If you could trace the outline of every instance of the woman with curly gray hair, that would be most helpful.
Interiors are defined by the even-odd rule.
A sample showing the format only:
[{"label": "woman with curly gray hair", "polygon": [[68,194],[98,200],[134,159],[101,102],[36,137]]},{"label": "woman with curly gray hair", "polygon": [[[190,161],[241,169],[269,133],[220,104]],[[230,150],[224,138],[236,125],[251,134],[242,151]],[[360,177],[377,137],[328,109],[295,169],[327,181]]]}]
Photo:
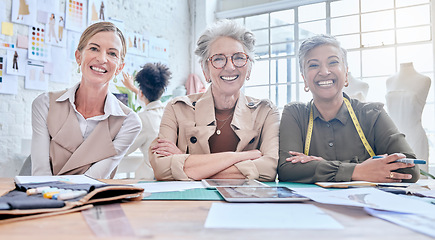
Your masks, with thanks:
[{"label": "woman with curly gray hair", "polygon": [[255,39],[252,32],[230,20],[224,20],[218,22],[206,30],[199,39],[195,53],[200,57],[200,61],[205,78],[210,85],[206,92],[176,98],[167,104],[163,117],[158,138],[151,144],[150,153],[150,160],[157,180],[198,180],[208,178],[237,178],[256,179],[262,181],[275,181],[278,156],[278,141],[279,113],[275,106],[268,100],[261,100],[250,97],[244,95],[241,89],[250,76],[252,67]]}]

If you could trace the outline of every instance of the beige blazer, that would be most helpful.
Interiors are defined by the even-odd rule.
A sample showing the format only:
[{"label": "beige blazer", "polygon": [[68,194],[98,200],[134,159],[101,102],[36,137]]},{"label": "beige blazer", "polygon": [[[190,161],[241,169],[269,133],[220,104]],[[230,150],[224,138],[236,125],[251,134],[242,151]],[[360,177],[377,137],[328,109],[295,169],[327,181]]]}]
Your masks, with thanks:
[{"label": "beige blazer", "polygon": [[[157,180],[190,180],[183,170],[185,161],[189,156],[189,154],[210,154],[210,149],[208,140],[212,136],[216,129],[216,124],[214,106],[214,102],[210,88],[204,93],[195,94],[175,98],[167,104],[163,115],[158,138],[167,139],[175,143],[184,154],[177,154],[167,157],[156,154],[149,151],[150,162],[154,170],[154,173]],[[237,146],[236,152],[258,149],[262,152],[263,156],[259,159],[240,162],[235,165],[244,176],[249,179],[256,179],[262,181],[274,181],[276,177],[276,170],[278,161],[279,121],[279,113],[276,107],[268,100],[260,100],[246,96],[242,92],[240,94],[231,124],[232,128],[240,140]],[[157,139],[152,142],[150,149],[156,144]]]},{"label": "beige blazer", "polygon": [[[49,92],[50,106],[47,118],[47,124],[49,133],[51,138],[50,145],[50,159],[53,175],[67,175],[82,174],[88,170],[92,164],[99,161],[113,156],[117,154],[112,141],[119,131],[124,121],[125,116],[112,116],[98,123],[96,127],[89,137],[84,141],[75,112],[69,101],[58,102],[55,100],[67,91],[61,91],[59,92]],[[131,110],[120,103],[120,105],[127,115]],[[116,172],[116,168],[111,176]]]}]

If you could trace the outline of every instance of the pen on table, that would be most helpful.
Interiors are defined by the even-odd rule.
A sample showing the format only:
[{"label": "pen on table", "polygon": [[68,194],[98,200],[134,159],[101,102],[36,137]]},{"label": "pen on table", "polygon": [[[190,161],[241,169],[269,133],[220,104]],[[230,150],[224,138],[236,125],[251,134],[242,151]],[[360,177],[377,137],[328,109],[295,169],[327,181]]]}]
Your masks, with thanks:
[{"label": "pen on table", "polygon": [[57,200],[67,200],[72,199],[83,196],[87,194],[87,191],[81,190],[83,191],[76,191],[60,194],[57,196]]},{"label": "pen on table", "polygon": [[[419,159],[405,158],[401,158],[403,159],[399,159],[393,162],[399,162],[411,164],[426,164],[426,161],[424,160]],[[384,157],[382,156],[374,156],[371,158],[375,159],[379,159]]]},{"label": "pen on table", "polygon": [[32,195],[42,193],[43,190],[51,188],[48,186],[44,186],[42,187],[32,188],[27,190],[27,192],[26,190],[27,195]]}]

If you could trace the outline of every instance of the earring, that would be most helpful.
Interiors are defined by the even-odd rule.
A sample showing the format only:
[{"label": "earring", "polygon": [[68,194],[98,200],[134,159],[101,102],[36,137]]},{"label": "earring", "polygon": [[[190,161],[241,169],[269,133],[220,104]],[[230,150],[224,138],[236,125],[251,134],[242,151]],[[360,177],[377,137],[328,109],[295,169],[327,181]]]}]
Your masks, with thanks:
[{"label": "earring", "polygon": [[249,75],[247,78],[246,76],[246,81],[249,81],[250,79]]},{"label": "earring", "polygon": [[80,73],[80,66],[79,64],[77,71],[77,73]]},{"label": "earring", "polygon": [[305,86],[307,87],[304,87],[304,91],[307,92],[309,92],[309,87]]},{"label": "earring", "polygon": [[210,77],[207,81],[206,79],[207,83],[211,83],[211,79]]},{"label": "earring", "polygon": [[344,86],[344,87],[348,87],[349,85],[349,83],[346,79]]}]

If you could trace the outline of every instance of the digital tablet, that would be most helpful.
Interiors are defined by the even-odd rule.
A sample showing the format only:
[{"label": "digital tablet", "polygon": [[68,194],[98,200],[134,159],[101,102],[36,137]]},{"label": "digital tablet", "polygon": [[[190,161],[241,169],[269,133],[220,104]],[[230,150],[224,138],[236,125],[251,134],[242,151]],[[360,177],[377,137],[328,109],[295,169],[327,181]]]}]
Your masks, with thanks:
[{"label": "digital tablet", "polygon": [[218,191],[225,200],[229,202],[298,202],[307,201],[311,199],[297,194],[290,189],[286,187],[216,187]]},{"label": "digital tablet", "polygon": [[252,187],[256,186],[263,187],[267,187],[267,185],[258,181],[254,179],[203,179],[202,182],[205,187],[210,189],[214,189],[217,187]]}]

